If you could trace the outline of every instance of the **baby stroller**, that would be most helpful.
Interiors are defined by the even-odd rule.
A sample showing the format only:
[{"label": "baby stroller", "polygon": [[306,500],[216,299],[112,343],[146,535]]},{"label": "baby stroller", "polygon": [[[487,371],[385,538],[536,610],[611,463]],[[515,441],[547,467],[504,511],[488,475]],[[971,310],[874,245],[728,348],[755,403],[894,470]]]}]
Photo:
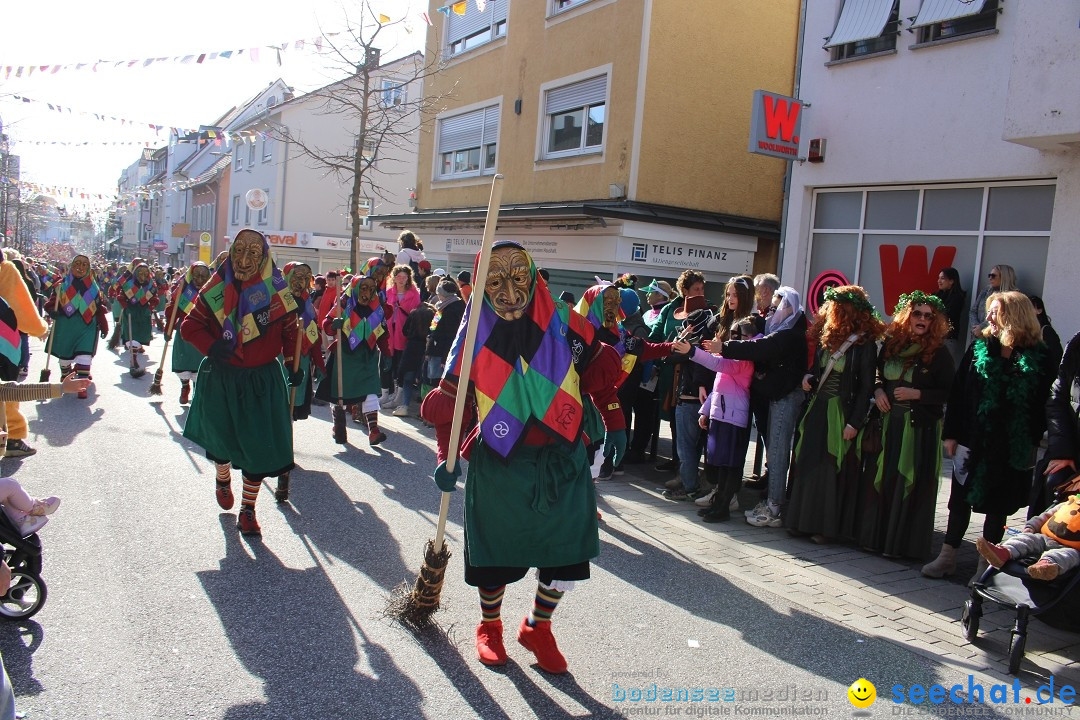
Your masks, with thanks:
[{"label": "baby stroller", "polygon": [[1036,580],[1027,576],[1027,565],[1034,563],[1038,557],[1008,561],[1000,570],[990,567],[972,587],[971,596],[964,604],[961,619],[964,637],[971,643],[977,638],[983,602],[988,601],[1015,611],[1015,621],[1010,635],[1008,673],[1016,675],[1024,656],[1028,619],[1034,617],[1055,628],[1071,632],[1080,632],[1080,593],[1074,592],[1080,582],[1080,570],[1070,571],[1051,581]]},{"label": "baby stroller", "polygon": [[40,576],[42,568],[42,545],[36,532],[23,538],[17,529],[4,512],[0,509],[0,545],[7,563],[13,572],[8,592],[0,598],[0,619],[9,620],[20,620],[29,618],[36,614],[44,604],[47,597],[47,588]]}]

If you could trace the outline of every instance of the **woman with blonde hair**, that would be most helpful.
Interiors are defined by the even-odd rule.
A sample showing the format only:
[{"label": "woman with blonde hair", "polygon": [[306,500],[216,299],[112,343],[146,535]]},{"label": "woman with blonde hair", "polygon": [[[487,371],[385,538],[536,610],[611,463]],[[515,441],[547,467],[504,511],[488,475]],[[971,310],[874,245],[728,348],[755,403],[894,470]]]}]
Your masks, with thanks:
[{"label": "woman with blonde hair", "polygon": [[987,276],[988,284],[978,295],[970,313],[969,324],[971,338],[977,338],[987,326],[985,315],[988,308],[988,299],[994,293],[1014,291],[1018,290],[1015,269],[1011,266],[1002,264],[993,266]]},{"label": "woman with blonde hair", "polygon": [[[947,403],[943,431],[945,453],[954,458],[947,530],[939,556],[921,570],[928,577],[942,577],[955,573],[955,556],[969,524],[972,510],[986,515],[982,536],[993,544],[1001,541],[1008,516],[1028,502],[1036,449],[1045,427],[1045,404],[1056,369],[1051,367],[1034,306],[1023,293],[1011,291],[992,294],[987,300],[986,327],[965,354],[958,369]],[[987,566],[981,559],[974,581]]]},{"label": "woman with blonde hair", "polygon": [[804,391],[813,393],[800,424],[794,455],[791,501],[786,512],[785,524],[793,534],[808,534],[817,543],[854,539],[860,474],[858,463],[859,448],[856,440],[867,416],[875,380],[876,340],[883,334],[884,326],[863,287],[849,285],[826,289],[824,303],[807,334],[816,342],[815,360],[802,385]]}]

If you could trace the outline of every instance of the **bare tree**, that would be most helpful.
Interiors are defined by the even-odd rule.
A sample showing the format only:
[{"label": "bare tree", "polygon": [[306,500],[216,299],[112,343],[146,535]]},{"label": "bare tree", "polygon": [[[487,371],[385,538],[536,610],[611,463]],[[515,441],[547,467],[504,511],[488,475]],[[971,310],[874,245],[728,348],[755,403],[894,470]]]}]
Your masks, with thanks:
[{"label": "bare tree", "polygon": [[381,181],[394,173],[386,167],[373,168],[376,159],[392,148],[415,151],[416,132],[423,122],[435,113],[445,95],[436,96],[426,93],[406,93],[406,88],[439,72],[444,65],[438,54],[432,51],[426,59],[420,52],[381,65],[380,35],[385,38],[387,30],[407,20],[383,22],[368,3],[361,4],[359,26],[349,21],[347,32],[325,39],[334,65],[350,74],[346,78],[309,93],[302,100],[318,103],[318,113],[340,117],[343,123],[357,128],[353,142],[344,147],[327,147],[316,137],[306,137],[299,131],[281,124],[273,125],[271,132],[277,138],[290,144],[316,166],[343,183],[351,183],[348,202],[351,236],[350,266],[355,269],[362,265],[359,239],[364,198],[387,200],[389,196]]}]

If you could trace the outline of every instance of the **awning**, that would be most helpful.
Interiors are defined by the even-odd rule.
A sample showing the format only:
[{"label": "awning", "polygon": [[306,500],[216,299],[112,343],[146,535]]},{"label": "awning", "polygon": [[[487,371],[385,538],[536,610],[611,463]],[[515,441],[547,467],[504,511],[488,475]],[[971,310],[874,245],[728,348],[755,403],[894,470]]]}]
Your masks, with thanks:
[{"label": "awning", "polygon": [[911,27],[921,27],[959,18],[975,15],[982,12],[986,0],[923,0],[919,13]]},{"label": "awning", "polygon": [[846,0],[835,28],[824,47],[828,48],[868,39],[876,38],[882,35],[891,15],[895,0]]}]

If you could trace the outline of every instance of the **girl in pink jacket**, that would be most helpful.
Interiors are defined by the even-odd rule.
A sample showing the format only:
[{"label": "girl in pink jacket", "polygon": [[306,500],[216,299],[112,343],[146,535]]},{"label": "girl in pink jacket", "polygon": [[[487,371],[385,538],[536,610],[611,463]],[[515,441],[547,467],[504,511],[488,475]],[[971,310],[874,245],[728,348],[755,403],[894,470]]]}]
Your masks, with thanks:
[{"label": "girl in pink jacket", "polygon": [[[694,362],[716,372],[713,388],[701,407],[699,421],[700,427],[708,432],[705,460],[705,477],[715,488],[706,507],[699,512],[705,522],[721,522],[730,519],[730,502],[740,487],[749,440],[750,400],[750,385],[754,370],[752,361],[726,359],[690,345],[689,358]],[[729,340],[746,340],[760,338],[751,317],[735,321],[730,331]],[[677,352],[683,352],[678,343],[672,348]]]},{"label": "girl in pink jacket", "polygon": [[[384,392],[380,400],[381,407],[397,407],[402,403],[403,392],[398,371],[402,355],[408,342],[404,334],[404,325],[408,317],[421,303],[420,293],[415,284],[411,267],[407,265],[395,265],[391,271],[386,292],[386,301],[390,309],[385,315],[388,332],[387,342],[391,356],[390,368],[384,368],[383,379]],[[396,391],[389,392],[395,385],[397,379]],[[382,368],[386,363],[379,363]]]}]

